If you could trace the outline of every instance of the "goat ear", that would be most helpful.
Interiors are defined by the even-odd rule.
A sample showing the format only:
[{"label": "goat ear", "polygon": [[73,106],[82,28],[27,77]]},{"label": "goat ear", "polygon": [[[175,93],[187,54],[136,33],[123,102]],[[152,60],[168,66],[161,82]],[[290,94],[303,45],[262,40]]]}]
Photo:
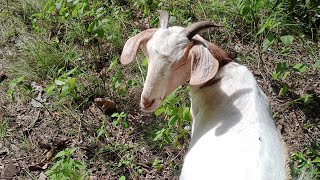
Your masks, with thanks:
[{"label": "goat ear", "polygon": [[142,43],[143,44],[144,44],[148,42],[151,38],[157,29],[158,28],[155,28],[151,29],[145,30],[127,40],[127,41],[125,44],[120,58],[120,62],[123,64],[128,64],[133,61],[133,60],[136,56],[138,49]]},{"label": "goat ear", "polygon": [[219,62],[203,44],[196,44],[190,49],[189,54],[189,58],[191,61],[191,77],[189,83],[191,85],[201,85],[205,83],[213,78],[217,72],[219,67]]}]

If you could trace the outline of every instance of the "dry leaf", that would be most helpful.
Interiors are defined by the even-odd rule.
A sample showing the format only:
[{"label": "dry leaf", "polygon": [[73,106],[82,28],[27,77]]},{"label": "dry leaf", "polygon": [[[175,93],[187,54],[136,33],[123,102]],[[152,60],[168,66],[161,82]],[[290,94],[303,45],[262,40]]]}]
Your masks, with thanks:
[{"label": "dry leaf", "polygon": [[29,166],[28,169],[31,171],[37,171],[46,170],[48,166],[48,164],[43,162],[39,162],[41,163],[34,164]]},{"label": "dry leaf", "polygon": [[110,111],[115,110],[116,106],[116,104],[114,102],[107,98],[96,98],[94,101],[96,105],[102,109],[104,111]]}]

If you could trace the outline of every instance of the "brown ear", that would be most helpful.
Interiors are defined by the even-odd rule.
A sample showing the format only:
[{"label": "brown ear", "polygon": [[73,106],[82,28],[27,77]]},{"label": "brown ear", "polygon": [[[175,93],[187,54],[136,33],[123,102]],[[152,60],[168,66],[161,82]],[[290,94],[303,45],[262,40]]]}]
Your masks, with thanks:
[{"label": "brown ear", "polygon": [[201,85],[205,83],[213,78],[217,72],[219,67],[219,62],[203,44],[196,44],[190,49],[188,58],[191,60],[191,77],[189,83],[191,85]]},{"label": "brown ear", "polygon": [[127,40],[127,41],[125,44],[120,58],[120,62],[123,64],[129,64],[136,56],[138,49],[141,44],[143,44],[147,43],[153,35],[157,29],[158,28],[155,28],[151,29],[145,30]]}]

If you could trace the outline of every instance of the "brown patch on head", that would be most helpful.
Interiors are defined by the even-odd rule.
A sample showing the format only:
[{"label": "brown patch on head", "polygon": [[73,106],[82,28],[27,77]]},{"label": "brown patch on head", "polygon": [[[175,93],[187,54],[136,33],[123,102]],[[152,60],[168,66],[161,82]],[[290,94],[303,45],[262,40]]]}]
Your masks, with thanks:
[{"label": "brown patch on head", "polygon": [[228,53],[216,45],[212,43],[208,43],[208,45],[207,45],[209,50],[214,57],[219,61],[219,68],[223,67],[224,66],[230,62],[232,62],[232,58],[228,55]]}]

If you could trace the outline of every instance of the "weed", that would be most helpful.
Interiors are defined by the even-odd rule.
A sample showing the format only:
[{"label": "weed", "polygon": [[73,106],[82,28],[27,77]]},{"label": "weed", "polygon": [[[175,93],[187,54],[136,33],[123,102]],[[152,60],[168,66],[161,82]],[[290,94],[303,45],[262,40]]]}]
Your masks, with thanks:
[{"label": "weed", "polygon": [[[298,72],[303,73],[307,71],[307,66],[304,64],[299,63],[294,65],[290,65],[286,62],[279,62],[277,65],[276,70],[273,72],[272,77],[273,80],[278,80],[280,76],[282,76],[281,79],[283,82],[290,74],[290,73],[294,72]],[[288,84],[287,83],[283,83],[282,86],[281,91],[280,89],[279,95],[284,96],[286,96],[288,92],[289,88]]]},{"label": "weed", "polygon": [[155,159],[153,163],[152,162],[152,167],[158,170],[161,170],[163,167],[163,160]]},{"label": "weed", "polygon": [[126,113],[122,112],[120,113],[114,113],[110,116],[113,117],[117,118],[114,120],[113,121],[112,123],[113,127],[118,126],[116,125],[121,124],[124,128],[128,128],[129,126],[128,122],[126,121],[127,115]]},{"label": "weed", "polygon": [[[156,133],[154,141],[160,141],[160,146],[169,143],[173,142],[175,147],[180,146],[179,140],[187,138],[188,130],[184,127],[187,127],[191,121],[191,116],[189,111],[188,102],[189,102],[185,96],[188,92],[188,89],[183,89],[180,87],[166,98],[162,104],[161,107],[156,110],[155,113],[156,116],[161,116],[159,115],[164,114],[166,119],[168,120],[167,125]],[[185,94],[181,96],[177,96],[182,94]]]},{"label": "weed", "polygon": [[97,135],[96,139],[105,138],[107,138],[109,135],[107,131],[106,130],[107,126],[106,128],[106,125],[104,120],[103,123],[101,127],[97,130]]},{"label": "weed", "polygon": [[87,177],[86,167],[85,164],[78,160],[73,160],[72,156],[78,148],[74,148],[72,149],[66,149],[62,151],[59,152],[54,158],[56,161],[50,169],[46,171],[46,175],[51,179],[57,180],[60,179],[77,179],[81,180],[82,179],[86,179]]},{"label": "weed", "polygon": [[293,177],[296,177],[307,171],[307,173],[310,175],[307,175],[312,177],[315,179],[319,179],[320,177],[320,145],[318,144],[312,144],[314,145],[310,148],[306,148],[303,153],[301,152],[296,152],[291,155],[291,159],[297,164],[293,165],[292,170]]},{"label": "weed", "polygon": [[[75,77],[78,73],[78,69],[76,68],[64,73],[54,80],[54,83],[53,83],[46,88],[46,90],[45,90],[48,95],[50,95],[55,91],[59,93],[61,98],[65,98],[66,96],[70,96],[75,99],[77,98],[76,84],[77,78]],[[63,70],[65,68],[60,68],[62,69],[59,69],[57,74],[60,74]]]}]

